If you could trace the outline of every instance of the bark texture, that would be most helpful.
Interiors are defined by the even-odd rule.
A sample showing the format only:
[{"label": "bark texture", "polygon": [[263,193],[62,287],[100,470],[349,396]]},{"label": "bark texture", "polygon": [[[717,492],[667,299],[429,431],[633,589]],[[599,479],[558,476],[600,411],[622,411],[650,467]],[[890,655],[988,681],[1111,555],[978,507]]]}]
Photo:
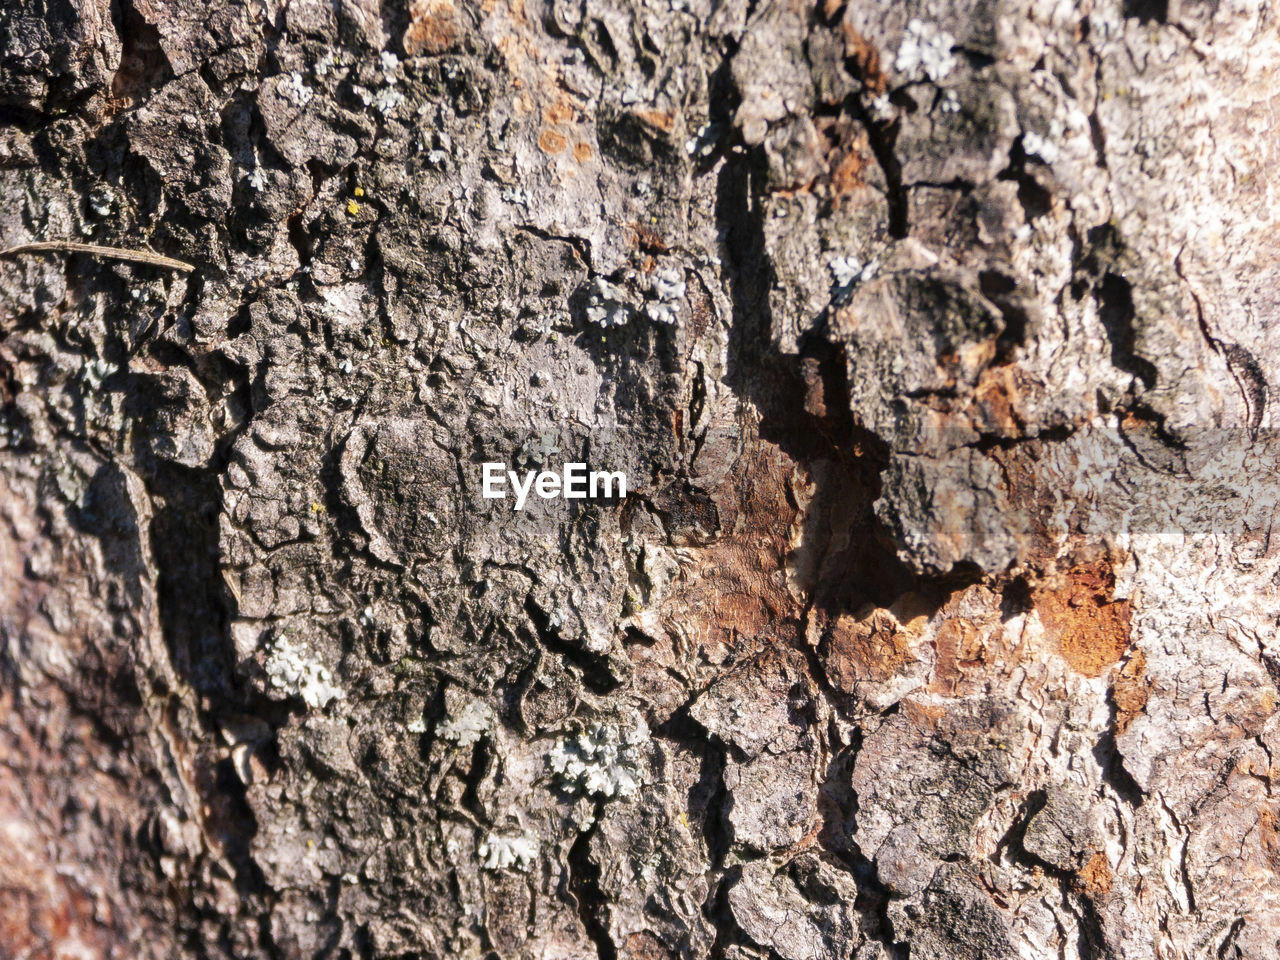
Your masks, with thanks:
[{"label": "bark texture", "polygon": [[[1280,44],[1275,10],[1254,0],[482,0],[10,0],[0,7],[0,247],[62,240],[160,253],[193,264],[192,273],[83,253],[17,254],[0,260],[0,957],[1005,960],[1009,958],[1274,958],[1280,951],[1280,768],[1276,764],[1280,547],[1271,538],[1277,463],[1268,385],[1280,382],[1280,244],[1275,240]],[[628,473],[626,499],[483,500],[480,463],[557,469],[567,459]]]}]

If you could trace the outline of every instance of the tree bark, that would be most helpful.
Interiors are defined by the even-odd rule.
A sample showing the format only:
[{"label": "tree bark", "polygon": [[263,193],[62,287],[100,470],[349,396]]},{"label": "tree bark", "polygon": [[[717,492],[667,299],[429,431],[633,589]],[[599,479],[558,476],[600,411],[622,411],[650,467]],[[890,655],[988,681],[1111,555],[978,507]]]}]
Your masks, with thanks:
[{"label": "tree bark", "polygon": [[[1280,379],[1274,207],[1280,50],[1275,10],[1252,0],[826,0],[818,5],[744,0],[213,0],[10,0],[0,8],[0,514],[0,957],[665,958],[1274,958],[1280,951],[1280,801],[1275,797],[1280,549],[1271,539],[1277,463],[1268,385]],[[625,497],[485,499],[483,463],[521,472],[577,462],[627,475]]]}]

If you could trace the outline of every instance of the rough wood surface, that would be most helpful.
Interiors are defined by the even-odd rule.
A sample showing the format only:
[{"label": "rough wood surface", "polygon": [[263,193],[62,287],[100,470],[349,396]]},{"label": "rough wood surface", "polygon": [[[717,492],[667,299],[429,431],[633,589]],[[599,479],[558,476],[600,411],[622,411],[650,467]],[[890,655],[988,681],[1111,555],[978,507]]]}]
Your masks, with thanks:
[{"label": "rough wood surface", "polygon": [[[42,244],[153,251],[195,270],[80,255],[0,258],[0,957],[833,959],[1272,958],[1280,954],[1280,767],[1276,767],[1280,547],[1272,542],[1278,451],[1268,393],[1280,377],[1280,245],[1276,239],[1280,33],[1273,7],[1255,0],[825,0],[816,4],[760,0],[37,0],[0,5],[0,250]],[[626,499],[532,501],[525,511],[480,496],[482,462],[555,469],[568,459],[628,473]]]}]

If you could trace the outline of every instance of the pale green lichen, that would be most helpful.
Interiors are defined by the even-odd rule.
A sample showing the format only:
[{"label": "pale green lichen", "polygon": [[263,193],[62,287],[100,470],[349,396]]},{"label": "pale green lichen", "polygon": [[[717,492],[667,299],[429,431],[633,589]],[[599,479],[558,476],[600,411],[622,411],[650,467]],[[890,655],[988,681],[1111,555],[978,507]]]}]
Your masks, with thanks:
[{"label": "pale green lichen", "polygon": [[923,76],[936,84],[953,71],[957,64],[957,59],[951,51],[956,42],[954,36],[945,30],[940,30],[934,25],[914,18],[908,22],[902,43],[894,60],[895,69],[912,78]]},{"label": "pale green lichen", "polygon": [[290,695],[301,698],[309,708],[323,707],[333,700],[342,698],[344,693],[333,681],[331,673],[311,650],[287,637],[282,637],[273,642],[269,650],[265,665],[266,675],[271,686]]},{"label": "pale green lichen", "polygon": [[680,303],[686,292],[686,286],[682,273],[673,269],[655,271],[651,281],[651,292],[657,301],[646,304],[646,312],[651,320],[669,325],[675,323],[678,315]]},{"label": "pale green lichen", "polygon": [[601,277],[597,277],[592,286],[586,309],[586,316],[589,321],[603,327],[623,325],[629,319],[630,311],[626,295],[622,289]]},{"label": "pale green lichen", "polygon": [[548,756],[548,763],[563,788],[570,792],[587,794],[607,798],[631,796],[644,782],[643,763],[639,747],[650,738],[647,725],[641,719],[635,727],[623,734],[615,724],[595,724],[579,733],[559,740]]},{"label": "pale green lichen", "polygon": [[442,738],[456,743],[459,747],[466,748],[473,746],[493,728],[493,712],[481,701],[473,700],[454,717],[448,718],[440,722],[437,727],[437,734]]},{"label": "pale green lichen", "polygon": [[837,256],[829,261],[828,266],[833,278],[831,293],[833,300],[841,301],[855,285],[873,278],[879,269],[879,261],[874,259],[864,265],[856,256]]},{"label": "pale green lichen", "polygon": [[1049,164],[1057,163],[1061,153],[1056,141],[1062,138],[1064,130],[1062,122],[1055,119],[1050,121],[1047,135],[1043,135],[1031,130],[1024,132],[1021,143],[1025,154],[1029,157],[1035,157]]},{"label": "pale green lichen", "polygon": [[483,868],[489,870],[503,870],[512,868],[523,871],[528,871],[537,858],[539,847],[538,837],[527,831],[517,834],[503,834],[491,832],[479,842],[477,849]]}]

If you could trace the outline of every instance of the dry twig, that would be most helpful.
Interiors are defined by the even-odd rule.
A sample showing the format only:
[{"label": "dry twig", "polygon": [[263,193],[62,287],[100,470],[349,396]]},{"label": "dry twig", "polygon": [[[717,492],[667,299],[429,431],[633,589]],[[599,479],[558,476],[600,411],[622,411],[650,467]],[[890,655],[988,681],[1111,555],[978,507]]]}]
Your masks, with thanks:
[{"label": "dry twig", "polygon": [[48,241],[22,244],[0,251],[0,258],[23,254],[60,253],[83,253],[95,256],[189,272],[195,269],[194,265],[146,250],[136,250],[65,241]]}]

